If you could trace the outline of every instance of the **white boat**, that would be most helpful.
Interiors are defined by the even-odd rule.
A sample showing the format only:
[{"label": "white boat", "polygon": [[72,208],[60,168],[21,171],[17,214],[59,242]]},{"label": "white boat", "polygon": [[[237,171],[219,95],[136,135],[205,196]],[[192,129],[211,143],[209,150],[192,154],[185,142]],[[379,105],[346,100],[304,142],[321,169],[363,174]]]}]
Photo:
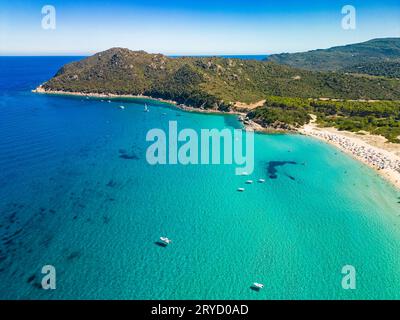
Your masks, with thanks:
[{"label": "white boat", "polygon": [[144,107],[144,112],[149,112],[149,109],[146,103]]},{"label": "white boat", "polygon": [[252,184],[253,182],[253,180],[248,180],[247,179],[246,184]]},{"label": "white boat", "polygon": [[240,174],[243,176],[247,176],[249,174],[245,171]]},{"label": "white boat", "polygon": [[125,107],[121,105],[121,106],[118,107],[123,110],[124,108],[125,110]]},{"label": "white boat", "polygon": [[238,188],[237,191],[242,192],[246,190],[243,188]]},{"label": "white boat", "polygon": [[264,285],[263,284],[254,282],[253,285],[254,288],[259,289],[263,289],[264,287]]},{"label": "white boat", "polygon": [[170,238],[164,237],[160,237],[160,241],[164,244],[167,245],[171,243],[173,241],[169,239]]},{"label": "white boat", "polygon": [[264,183],[265,181],[265,179],[259,179],[258,182],[260,183]]}]

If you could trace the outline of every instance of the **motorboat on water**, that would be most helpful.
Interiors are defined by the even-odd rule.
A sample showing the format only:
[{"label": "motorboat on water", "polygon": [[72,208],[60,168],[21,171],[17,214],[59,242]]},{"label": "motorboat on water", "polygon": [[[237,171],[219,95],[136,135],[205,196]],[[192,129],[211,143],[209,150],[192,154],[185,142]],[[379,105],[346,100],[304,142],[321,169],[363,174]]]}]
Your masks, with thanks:
[{"label": "motorboat on water", "polygon": [[253,182],[253,180],[248,180],[247,179],[246,184],[252,184]]},{"label": "motorboat on water", "polygon": [[260,183],[264,183],[265,181],[265,179],[259,179],[258,182]]},{"label": "motorboat on water", "polygon": [[253,284],[253,288],[257,289],[258,290],[265,288],[264,287],[264,285],[260,283],[254,282]]},{"label": "motorboat on water", "polygon": [[242,192],[246,191],[245,190],[245,189],[240,187],[240,188],[237,189],[237,191]]},{"label": "motorboat on water", "polygon": [[119,106],[120,109],[124,110],[125,108],[125,106],[121,106],[123,105]]},{"label": "motorboat on water", "polygon": [[160,237],[160,241],[164,244],[167,245],[171,243],[172,241],[172,240],[166,237]]},{"label": "motorboat on water", "polygon": [[144,112],[149,112],[150,111],[147,104],[145,104],[144,108]]}]

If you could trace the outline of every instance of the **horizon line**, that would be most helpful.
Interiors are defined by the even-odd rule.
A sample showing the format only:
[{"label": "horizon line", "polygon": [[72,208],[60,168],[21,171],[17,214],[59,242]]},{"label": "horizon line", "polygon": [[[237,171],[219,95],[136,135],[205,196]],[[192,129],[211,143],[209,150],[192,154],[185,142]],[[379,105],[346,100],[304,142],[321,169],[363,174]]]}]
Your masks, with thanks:
[{"label": "horizon line", "polygon": [[[306,50],[296,50],[273,52],[268,53],[266,52],[238,53],[212,53],[208,52],[202,53],[187,53],[163,52],[149,52],[153,50],[147,51],[143,49],[133,49],[127,48],[128,50],[135,51],[144,51],[150,54],[162,54],[166,56],[184,57],[185,56],[263,56],[263,55],[267,56],[275,54],[290,53],[300,53],[318,50],[323,50],[337,47],[341,47],[349,45],[358,44],[380,39],[396,39],[400,38],[400,36],[388,36],[386,37],[370,38],[367,40],[358,42],[354,42],[336,45],[332,45],[325,48],[314,48]],[[116,45],[109,48],[97,51],[83,52],[65,52],[61,53],[55,52],[37,52],[25,53],[21,52],[13,53],[4,53],[0,52],[0,57],[26,57],[49,56],[70,56],[85,57],[114,48],[124,48],[124,46],[120,46]]]}]

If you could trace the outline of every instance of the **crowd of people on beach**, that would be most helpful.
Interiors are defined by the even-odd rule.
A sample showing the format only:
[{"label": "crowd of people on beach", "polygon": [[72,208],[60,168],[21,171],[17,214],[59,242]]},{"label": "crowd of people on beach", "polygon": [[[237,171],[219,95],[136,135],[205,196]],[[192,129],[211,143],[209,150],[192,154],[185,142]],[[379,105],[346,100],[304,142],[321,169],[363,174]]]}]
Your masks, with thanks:
[{"label": "crowd of people on beach", "polygon": [[321,138],[325,140],[333,143],[350,152],[357,157],[362,159],[369,164],[373,166],[379,170],[388,169],[394,170],[400,173],[400,160],[392,159],[386,155],[380,152],[373,148],[355,143],[350,139],[346,137],[324,132],[313,131],[311,134],[317,137]]}]

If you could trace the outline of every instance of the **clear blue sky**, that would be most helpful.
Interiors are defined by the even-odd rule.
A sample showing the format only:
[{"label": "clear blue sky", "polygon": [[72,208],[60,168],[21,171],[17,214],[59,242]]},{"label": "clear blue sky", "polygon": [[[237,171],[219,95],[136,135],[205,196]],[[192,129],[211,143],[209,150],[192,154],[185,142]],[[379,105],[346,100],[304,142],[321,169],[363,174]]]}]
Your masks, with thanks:
[{"label": "clear blue sky", "polygon": [[[265,54],[281,52],[294,52],[364,41],[379,37],[400,37],[400,0],[351,0],[347,1],[286,0],[282,1],[234,0],[131,0],[127,1],[109,0],[90,0],[84,1],[62,0],[31,1],[27,0],[0,0],[0,55],[65,55],[88,54],[118,46],[155,53],[174,54]],[[357,9],[357,30],[342,30],[341,25],[341,8],[349,3]],[[51,3],[56,9],[56,30],[41,29],[41,7]]]}]

